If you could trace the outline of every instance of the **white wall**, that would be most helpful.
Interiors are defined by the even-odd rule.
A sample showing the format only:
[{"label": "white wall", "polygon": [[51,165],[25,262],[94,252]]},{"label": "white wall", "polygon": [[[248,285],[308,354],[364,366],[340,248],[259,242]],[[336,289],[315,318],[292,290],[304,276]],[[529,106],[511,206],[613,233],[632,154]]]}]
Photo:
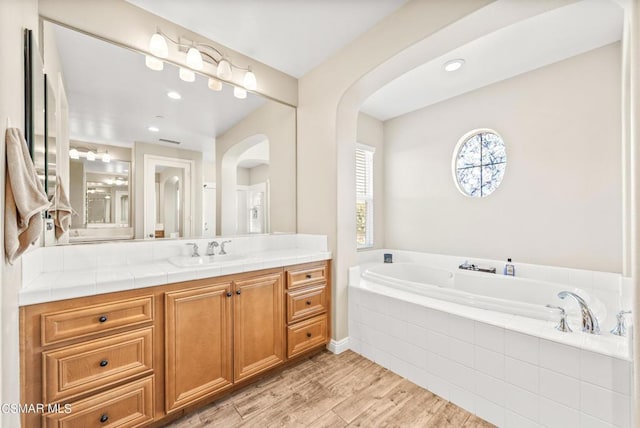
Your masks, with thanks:
[{"label": "white wall", "polygon": [[223,201],[226,186],[222,180],[222,176],[224,155],[237,144],[257,135],[267,136],[269,152],[270,182],[270,199],[269,204],[271,212],[270,232],[296,232],[296,111],[291,107],[274,102],[268,102],[257,109],[221,136],[216,138],[217,230],[225,233],[225,205],[228,201]]},{"label": "white wall", "polygon": [[384,131],[383,122],[375,118],[364,113],[358,114],[357,133],[357,142],[375,148],[375,152],[373,156],[373,229],[373,249],[377,249],[384,248],[385,244],[384,213],[385,204],[384,189]]},{"label": "white wall", "polygon": [[[435,33],[472,12],[492,2],[491,0],[411,0],[299,80],[297,181],[298,187],[298,233],[325,233],[334,258],[333,271],[333,324],[332,333],[335,340],[347,337],[347,268],[356,262],[355,237],[355,186],[347,183],[355,183],[354,158],[358,110],[363,100],[384,84],[410,69],[468,41],[461,39],[451,40],[452,46],[442,43],[424,46]],[[469,37],[476,37],[472,32]],[[494,25],[505,25],[501,22]]]},{"label": "white wall", "polygon": [[[0,188],[4,195],[5,181],[5,143],[6,119],[10,118],[13,126],[24,130],[24,96],[23,87],[24,83],[23,56],[23,29],[28,28],[34,31],[34,39],[38,41],[38,0],[2,0],[0,4],[0,50],[2,57],[0,64],[0,160]],[[21,259],[12,266],[6,264],[4,254],[4,221],[0,221],[0,270],[1,274],[0,291],[0,361],[2,370],[0,372],[0,403],[18,403],[20,398],[19,377],[19,336],[18,295],[21,279]],[[4,413],[0,417],[0,426],[9,427],[19,427],[19,415]],[[4,218],[4,196],[0,200],[0,217]]]},{"label": "white wall", "polygon": [[[473,257],[500,259],[512,258],[520,262],[616,272],[622,270],[621,135],[621,66],[620,44],[616,43],[454,98],[385,122],[385,147],[386,247]],[[492,128],[502,136],[507,148],[508,163],[503,183],[491,196],[482,199],[466,197],[457,190],[452,174],[453,152],[460,138],[468,132],[479,128]]]}]

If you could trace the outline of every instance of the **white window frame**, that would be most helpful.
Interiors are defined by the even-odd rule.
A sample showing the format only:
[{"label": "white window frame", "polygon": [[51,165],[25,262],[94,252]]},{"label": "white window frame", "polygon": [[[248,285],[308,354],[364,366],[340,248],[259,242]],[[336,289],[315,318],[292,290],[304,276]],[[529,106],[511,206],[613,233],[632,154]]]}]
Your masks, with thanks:
[{"label": "white window frame", "polygon": [[375,148],[371,146],[359,143],[356,143],[356,153],[360,151],[364,152],[365,158],[365,173],[367,182],[365,187],[369,191],[365,193],[358,193],[357,186],[358,177],[356,172],[356,200],[356,204],[359,202],[366,202],[367,210],[366,214],[365,235],[365,244],[360,244],[356,241],[357,250],[372,248],[374,245],[374,228],[373,224],[374,208],[374,191],[373,187],[374,163],[374,159]]}]

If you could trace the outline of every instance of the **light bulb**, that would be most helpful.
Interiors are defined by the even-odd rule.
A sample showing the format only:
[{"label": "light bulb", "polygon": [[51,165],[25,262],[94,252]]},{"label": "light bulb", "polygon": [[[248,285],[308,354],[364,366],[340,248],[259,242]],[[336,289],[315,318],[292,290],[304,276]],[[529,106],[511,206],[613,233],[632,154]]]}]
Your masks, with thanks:
[{"label": "light bulb", "polygon": [[102,162],[107,163],[109,163],[111,161],[111,157],[108,153],[103,154],[102,157]]},{"label": "light bulb", "polygon": [[89,151],[86,153],[86,157],[88,161],[95,161],[96,157],[95,153],[91,151]]},{"label": "light bulb", "polygon": [[245,99],[247,96],[247,92],[244,88],[238,87],[234,87],[234,96],[239,99]]},{"label": "light bulb", "polygon": [[148,129],[148,131],[153,132],[159,132],[159,128],[155,126],[149,126]]},{"label": "light bulb", "polygon": [[155,57],[146,54],[145,59],[145,65],[150,69],[156,71],[162,71],[163,69],[164,62],[161,60]]},{"label": "light bulb", "polygon": [[74,148],[69,151],[69,158],[72,159],[79,159],[79,153],[77,149]]},{"label": "light bulb", "polygon": [[217,68],[217,76],[222,79],[226,80],[230,80],[232,76],[232,72],[231,65],[229,61],[223,58],[219,62]]},{"label": "light bulb", "polygon": [[245,88],[249,90],[253,90],[257,89],[257,82],[255,74],[252,72],[250,68],[249,68],[244,77],[243,83]]},{"label": "light bulb", "polygon": [[149,49],[152,55],[161,58],[168,58],[168,48],[167,43],[164,37],[159,33],[154,33],[151,37],[149,44]]},{"label": "light bulb", "polygon": [[197,70],[201,70],[203,67],[203,61],[201,53],[194,47],[190,47],[187,53],[186,64],[191,68]]},{"label": "light bulb", "polygon": [[208,88],[214,91],[220,91],[222,88],[222,83],[220,80],[213,78],[209,78],[208,81]]},{"label": "light bulb", "polygon": [[179,100],[181,99],[181,95],[177,92],[173,91],[171,91],[167,93],[167,95],[168,97],[174,100]]},{"label": "light bulb", "polygon": [[179,75],[180,79],[186,82],[194,82],[195,80],[195,73],[191,70],[181,67],[180,67],[179,71]]}]

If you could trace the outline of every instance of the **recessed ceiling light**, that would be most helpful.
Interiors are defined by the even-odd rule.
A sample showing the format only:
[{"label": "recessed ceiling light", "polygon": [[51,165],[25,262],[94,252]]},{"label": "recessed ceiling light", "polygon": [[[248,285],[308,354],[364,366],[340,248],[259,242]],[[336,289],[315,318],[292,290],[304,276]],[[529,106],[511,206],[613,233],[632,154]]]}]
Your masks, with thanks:
[{"label": "recessed ceiling light", "polygon": [[447,61],[444,65],[445,72],[446,71],[450,72],[458,70],[462,67],[465,62],[463,59],[455,59],[453,60]]},{"label": "recessed ceiling light", "polygon": [[154,126],[149,126],[148,129],[151,132],[159,132],[159,128]]},{"label": "recessed ceiling light", "polygon": [[177,92],[173,91],[171,91],[167,93],[167,96],[172,99],[177,100],[181,99],[181,95]]}]

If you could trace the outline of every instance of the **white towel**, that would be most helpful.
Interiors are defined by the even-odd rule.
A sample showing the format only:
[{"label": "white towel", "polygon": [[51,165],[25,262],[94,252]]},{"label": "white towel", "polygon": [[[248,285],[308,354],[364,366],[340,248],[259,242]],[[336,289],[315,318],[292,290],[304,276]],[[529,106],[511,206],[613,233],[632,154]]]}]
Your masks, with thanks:
[{"label": "white towel", "polygon": [[26,142],[19,128],[7,128],[6,133],[6,175],[5,198],[5,255],[10,265],[31,245],[35,243],[41,235],[43,222],[41,213],[50,206],[42,184],[39,179],[27,148]]},{"label": "white towel", "polygon": [[53,209],[49,210],[54,219],[56,239],[60,239],[61,236],[69,230],[72,215],[78,215],[73,209],[70,203],[66,190],[63,185],[60,176],[56,176],[56,184],[54,198],[54,204]]}]

